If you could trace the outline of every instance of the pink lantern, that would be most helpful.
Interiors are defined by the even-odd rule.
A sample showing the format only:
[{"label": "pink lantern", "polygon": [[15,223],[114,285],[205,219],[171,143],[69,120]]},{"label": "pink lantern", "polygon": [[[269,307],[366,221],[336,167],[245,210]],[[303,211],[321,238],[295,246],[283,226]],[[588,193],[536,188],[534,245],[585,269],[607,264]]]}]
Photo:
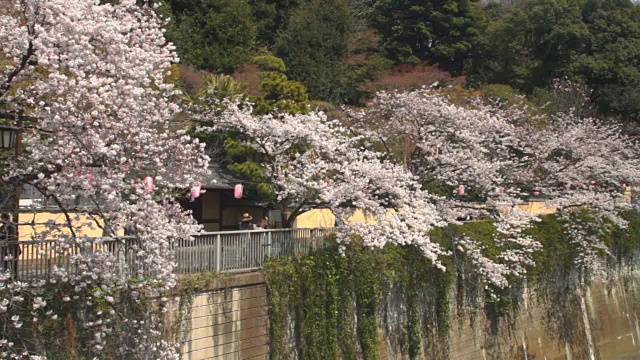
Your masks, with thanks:
[{"label": "pink lantern", "polygon": [[539,191],[540,189],[540,187],[536,186],[534,187],[534,191]]},{"label": "pink lantern", "polygon": [[459,185],[458,194],[458,195],[463,196],[465,193],[465,187],[464,185]]},{"label": "pink lantern", "polygon": [[201,193],[202,185],[200,182],[196,181],[193,185],[191,189],[191,195],[194,199],[200,197]]},{"label": "pink lantern", "polygon": [[155,189],[153,177],[149,176],[146,176],[144,179],[144,183],[145,189],[149,192],[153,192]]},{"label": "pink lantern", "polygon": [[596,184],[596,181],[591,181],[591,184],[594,185]]},{"label": "pink lantern", "polygon": [[626,189],[627,185],[623,183],[622,186],[623,189]]},{"label": "pink lantern", "polygon": [[90,173],[86,176],[88,177],[87,184],[88,187],[93,187],[93,183],[94,175],[91,173]]},{"label": "pink lantern", "polygon": [[535,196],[540,196],[540,192],[536,191],[532,194]]},{"label": "pink lantern", "polygon": [[236,184],[234,190],[234,196],[237,200],[238,199],[242,198],[243,194],[243,188],[242,184]]}]

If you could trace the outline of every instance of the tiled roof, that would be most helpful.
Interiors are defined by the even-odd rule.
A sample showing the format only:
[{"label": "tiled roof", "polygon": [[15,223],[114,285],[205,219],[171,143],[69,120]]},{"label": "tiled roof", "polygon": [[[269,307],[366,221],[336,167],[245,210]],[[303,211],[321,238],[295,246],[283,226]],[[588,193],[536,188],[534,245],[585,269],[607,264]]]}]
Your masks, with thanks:
[{"label": "tiled roof", "polygon": [[217,164],[210,164],[209,169],[212,173],[202,180],[201,181],[204,189],[220,189],[225,190],[234,188],[235,184],[242,183],[241,179],[233,175],[227,170],[221,166]]}]

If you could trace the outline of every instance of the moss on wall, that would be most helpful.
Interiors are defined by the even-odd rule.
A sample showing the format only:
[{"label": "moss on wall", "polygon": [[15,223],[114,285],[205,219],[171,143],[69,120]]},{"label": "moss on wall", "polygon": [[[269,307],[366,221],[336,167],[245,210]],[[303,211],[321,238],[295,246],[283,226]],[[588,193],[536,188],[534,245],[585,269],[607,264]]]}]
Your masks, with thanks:
[{"label": "moss on wall", "polygon": [[470,319],[473,325],[481,310],[489,321],[492,332],[497,332],[502,321],[508,326],[521,305],[525,287],[534,288],[541,300],[553,303],[564,302],[566,309],[548,314],[549,327],[570,344],[573,332],[580,331],[574,324],[576,316],[567,317],[576,306],[584,281],[588,276],[578,261],[577,248],[572,245],[566,225],[571,222],[593,227],[593,231],[610,250],[599,254],[611,270],[634,264],[640,244],[640,213],[633,211],[622,214],[629,223],[628,227],[621,228],[586,211],[581,211],[565,218],[554,214],[544,216],[526,232],[543,245],[543,250],[535,254],[535,267],[528,268],[526,278],[510,278],[510,287],[503,289],[493,288],[479,276],[471,260],[455,247],[455,239],[466,236],[485,246],[489,257],[497,258],[500,250],[494,241],[496,230],[492,222],[474,222],[432,230],[431,239],[451,252],[445,271],[438,269],[414,246],[388,245],[382,249],[365,247],[356,239],[346,246],[336,243],[334,238],[327,239],[325,247],[307,256],[270,260],[264,268],[269,298],[270,335],[272,343],[271,359],[378,359],[379,328],[387,329],[397,340],[394,344],[406,358],[447,358],[452,308],[458,319]]}]

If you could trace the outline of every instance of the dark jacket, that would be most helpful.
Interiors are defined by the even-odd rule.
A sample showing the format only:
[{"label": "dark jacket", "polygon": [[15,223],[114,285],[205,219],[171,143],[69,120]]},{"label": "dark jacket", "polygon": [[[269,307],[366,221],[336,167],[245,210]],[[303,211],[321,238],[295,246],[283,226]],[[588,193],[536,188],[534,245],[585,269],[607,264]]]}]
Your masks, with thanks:
[{"label": "dark jacket", "polygon": [[[4,251],[5,255],[11,254],[17,256],[21,254],[20,248],[17,242],[18,241],[17,236],[15,225],[9,222],[4,222],[0,228],[0,245],[6,246]],[[9,241],[12,244],[8,244]]]}]

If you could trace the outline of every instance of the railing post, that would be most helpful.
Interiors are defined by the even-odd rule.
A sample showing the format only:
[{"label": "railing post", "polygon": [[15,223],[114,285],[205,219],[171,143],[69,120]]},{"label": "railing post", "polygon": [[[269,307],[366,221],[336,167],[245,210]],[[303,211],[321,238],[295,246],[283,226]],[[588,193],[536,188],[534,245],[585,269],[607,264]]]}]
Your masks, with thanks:
[{"label": "railing post", "polygon": [[216,250],[215,267],[216,274],[217,272],[218,274],[221,270],[221,255],[222,257],[221,250],[221,235],[217,233],[215,243]]},{"label": "railing post", "polygon": [[270,258],[271,256],[271,251],[272,237],[272,233],[273,232],[269,231],[267,233],[267,245],[266,243],[267,249],[267,257]]}]

